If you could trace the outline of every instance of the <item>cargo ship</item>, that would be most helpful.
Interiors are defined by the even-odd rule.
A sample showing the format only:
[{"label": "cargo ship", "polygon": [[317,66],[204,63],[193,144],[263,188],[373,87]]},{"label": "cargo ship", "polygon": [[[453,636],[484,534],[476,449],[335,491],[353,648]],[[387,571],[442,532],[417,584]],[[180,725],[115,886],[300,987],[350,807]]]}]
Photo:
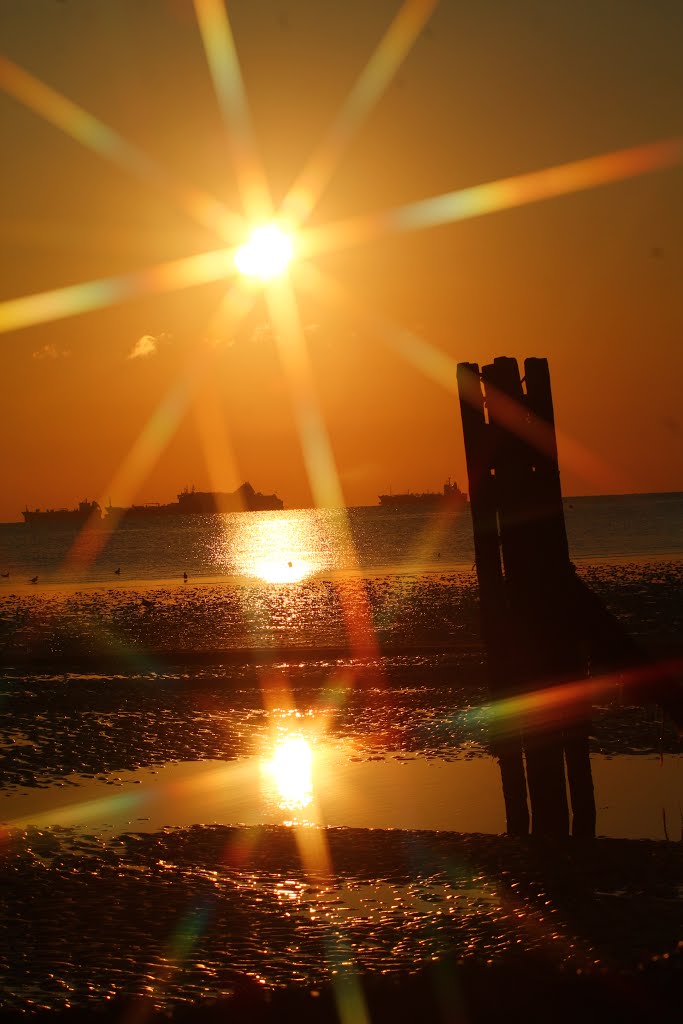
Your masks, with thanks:
[{"label": "cargo ship", "polygon": [[176,502],[136,504],[128,507],[106,506],[105,510],[107,517],[150,520],[162,517],[182,515],[210,514],[231,512],[280,510],[284,508],[284,502],[275,494],[264,494],[255,490],[249,482],[245,482],[233,492],[207,492],[186,488],[178,494]]},{"label": "cargo ship", "polygon": [[379,502],[381,507],[396,510],[417,510],[421,509],[436,510],[459,510],[468,504],[467,494],[460,490],[456,482],[451,483],[450,478],[444,484],[442,492],[424,492],[420,493],[412,492],[394,494],[392,493],[379,495]]},{"label": "cargo ship", "polygon": [[79,527],[88,522],[94,523],[102,520],[102,511],[98,502],[85,500],[80,502],[77,508],[73,509],[62,508],[41,510],[37,509],[31,510],[27,508],[22,512],[25,523],[34,526],[48,526]]}]

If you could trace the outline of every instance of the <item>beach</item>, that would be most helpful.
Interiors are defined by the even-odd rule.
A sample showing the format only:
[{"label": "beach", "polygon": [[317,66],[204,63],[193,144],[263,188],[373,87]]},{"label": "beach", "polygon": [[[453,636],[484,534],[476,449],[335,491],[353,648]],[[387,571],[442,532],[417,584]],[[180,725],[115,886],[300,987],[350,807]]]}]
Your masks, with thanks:
[{"label": "beach", "polygon": [[[507,837],[498,772],[488,745],[492,708],[479,632],[476,575],[463,559],[438,557],[423,544],[413,561],[321,570],[296,580],[274,581],[248,574],[178,579],[138,571],[120,582],[53,577],[43,584],[9,583],[0,594],[3,741],[0,804],[3,873],[2,1010],[6,1018],[131,1019],[171,1013],[178,1019],[278,1019],[401,1020],[428,1008],[447,1019],[497,1019],[502,1002],[531,1019],[577,1014],[642,1019],[642,1003],[672,1020],[680,971],[682,834],[680,738],[656,709],[630,703],[618,672],[604,682],[593,716],[591,750],[598,808],[598,840],[567,842]],[[584,557],[576,561],[578,574],[654,657],[673,663],[680,659],[682,562],[676,551]],[[447,527],[424,517],[419,525],[446,550]],[[278,750],[304,759],[277,769]],[[287,547],[279,558],[293,564],[304,555]]]}]

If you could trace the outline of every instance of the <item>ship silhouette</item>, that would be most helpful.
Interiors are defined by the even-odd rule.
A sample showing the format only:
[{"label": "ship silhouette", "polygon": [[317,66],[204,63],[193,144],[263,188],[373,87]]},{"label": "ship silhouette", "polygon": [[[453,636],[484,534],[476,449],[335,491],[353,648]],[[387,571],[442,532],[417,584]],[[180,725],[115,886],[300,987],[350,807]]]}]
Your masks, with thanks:
[{"label": "ship silhouette", "polygon": [[62,508],[41,510],[37,509],[31,510],[27,508],[21,513],[25,523],[32,526],[54,526],[77,527],[83,525],[87,522],[99,522],[102,518],[102,511],[98,502],[85,500],[80,502],[77,508],[73,509]]},{"label": "ship silhouette", "polygon": [[415,492],[379,494],[379,504],[384,508],[403,510],[413,510],[422,508],[439,510],[443,509],[458,510],[468,504],[467,494],[459,489],[457,482],[452,482],[449,477],[441,492]]},{"label": "ship silhouette", "polygon": [[135,504],[128,507],[106,506],[105,511],[107,517],[124,518],[152,519],[169,516],[280,510],[284,508],[284,502],[275,494],[264,494],[258,491],[247,481],[232,492],[218,492],[198,491],[193,487],[184,489],[177,496],[177,501],[168,503],[157,503]]}]

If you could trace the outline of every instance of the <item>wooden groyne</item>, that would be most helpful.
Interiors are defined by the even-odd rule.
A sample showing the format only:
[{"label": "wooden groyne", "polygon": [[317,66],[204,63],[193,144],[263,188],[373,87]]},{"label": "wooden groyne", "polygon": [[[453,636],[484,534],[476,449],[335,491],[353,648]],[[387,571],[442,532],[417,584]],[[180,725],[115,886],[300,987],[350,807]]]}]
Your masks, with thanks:
[{"label": "wooden groyne", "polygon": [[[522,379],[516,359],[501,356],[482,368],[473,363],[459,363],[457,377],[464,437],[480,597],[482,632],[486,649],[493,702],[492,745],[500,763],[508,833],[521,834],[568,835],[580,837],[595,836],[596,816],[589,752],[591,671],[642,666],[647,658],[593,593],[579,579],[570,560],[563,509],[551,388],[547,359],[526,358]],[[676,680],[653,672],[646,696],[661,703],[679,725],[683,724],[683,696]]]}]

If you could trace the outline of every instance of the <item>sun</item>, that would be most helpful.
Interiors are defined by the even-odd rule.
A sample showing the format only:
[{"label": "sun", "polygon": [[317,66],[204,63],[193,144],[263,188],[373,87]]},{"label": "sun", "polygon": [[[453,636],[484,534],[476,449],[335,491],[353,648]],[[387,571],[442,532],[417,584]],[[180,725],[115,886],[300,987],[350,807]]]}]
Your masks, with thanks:
[{"label": "sun", "polygon": [[266,281],[281,275],[285,272],[294,254],[293,237],[274,222],[254,227],[247,241],[235,251],[234,262],[239,272],[244,275]]}]

